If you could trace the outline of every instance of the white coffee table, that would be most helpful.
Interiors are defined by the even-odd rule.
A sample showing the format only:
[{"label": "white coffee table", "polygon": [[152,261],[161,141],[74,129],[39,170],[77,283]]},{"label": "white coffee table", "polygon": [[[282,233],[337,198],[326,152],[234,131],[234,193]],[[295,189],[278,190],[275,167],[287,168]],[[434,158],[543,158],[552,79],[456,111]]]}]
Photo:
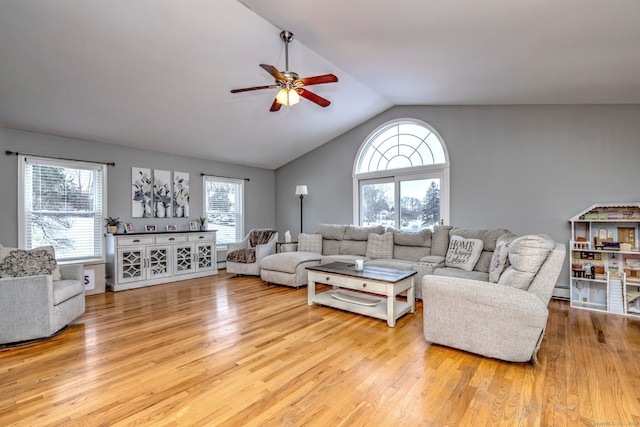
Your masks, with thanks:
[{"label": "white coffee table", "polygon": [[[415,271],[403,270],[371,266],[365,266],[362,271],[355,270],[354,265],[345,263],[336,262],[329,264],[307,267],[308,273],[308,305],[318,304],[386,320],[390,328],[394,327],[398,318],[407,313],[415,313],[415,296],[414,279]],[[331,285],[333,289],[320,293],[316,293],[316,282]],[[397,300],[397,295],[407,290],[407,301]],[[348,290],[364,291],[368,293],[352,292]]]}]

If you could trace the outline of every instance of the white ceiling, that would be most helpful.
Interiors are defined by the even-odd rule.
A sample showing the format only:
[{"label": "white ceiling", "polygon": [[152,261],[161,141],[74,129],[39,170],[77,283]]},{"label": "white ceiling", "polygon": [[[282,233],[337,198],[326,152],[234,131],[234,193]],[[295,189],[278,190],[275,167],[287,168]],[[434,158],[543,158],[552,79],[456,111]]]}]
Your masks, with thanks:
[{"label": "white ceiling", "polygon": [[[640,103],[640,1],[636,0],[454,0],[450,1],[416,0],[325,0],[321,1],[237,0],[1,0],[0,5],[0,126],[274,169],[294,159],[394,105],[559,104],[609,103]],[[308,88],[333,102],[327,109],[303,100],[299,105],[269,113],[276,89],[232,94],[229,89],[272,84],[274,80],[257,65],[263,62],[284,70],[284,45],[279,37],[280,29],[289,29],[296,37],[289,47],[289,68],[302,76],[336,73],[340,82]]]}]

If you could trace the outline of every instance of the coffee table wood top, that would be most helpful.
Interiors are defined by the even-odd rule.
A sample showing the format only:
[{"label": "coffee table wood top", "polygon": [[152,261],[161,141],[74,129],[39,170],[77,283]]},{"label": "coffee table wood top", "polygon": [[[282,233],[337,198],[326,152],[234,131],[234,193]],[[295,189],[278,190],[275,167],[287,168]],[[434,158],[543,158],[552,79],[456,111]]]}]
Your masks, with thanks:
[{"label": "coffee table wood top", "polygon": [[355,265],[351,263],[334,262],[332,263],[306,267],[307,270],[312,270],[321,272],[346,275],[347,276],[364,278],[372,280],[377,280],[392,283],[396,283],[416,274],[416,271],[396,269],[376,266],[369,266],[365,265],[363,270],[355,270]]}]

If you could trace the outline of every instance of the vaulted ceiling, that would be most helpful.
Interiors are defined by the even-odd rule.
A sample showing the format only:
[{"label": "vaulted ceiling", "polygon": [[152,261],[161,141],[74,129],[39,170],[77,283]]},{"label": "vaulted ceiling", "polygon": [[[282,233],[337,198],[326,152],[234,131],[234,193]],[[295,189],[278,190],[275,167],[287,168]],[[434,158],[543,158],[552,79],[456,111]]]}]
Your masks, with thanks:
[{"label": "vaulted ceiling", "polygon": [[[640,2],[636,0],[488,0],[484,1],[382,0],[317,1],[237,0],[1,0],[0,5],[0,126],[253,166],[275,169],[395,105],[568,104],[640,103]],[[289,68],[302,76],[334,73],[340,82],[308,88],[332,102],[326,109],[305,100],[275,113],[268,112],[277,89],[231,94],[231,88],[273,84],[273,78],[257,65],[271,64],[284,71],[284,45],[278,35],[283,28],[295,34],[289,49]]]}]

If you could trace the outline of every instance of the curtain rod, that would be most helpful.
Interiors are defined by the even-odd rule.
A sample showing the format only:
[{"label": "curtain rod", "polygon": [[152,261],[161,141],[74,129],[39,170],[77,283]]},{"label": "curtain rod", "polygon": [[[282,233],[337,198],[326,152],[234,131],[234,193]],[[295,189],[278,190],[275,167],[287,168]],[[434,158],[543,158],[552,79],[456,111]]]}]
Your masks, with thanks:
[{"label": "curtain rod", "polygon": [[18,156],[19,155],[24,155],[29,156],[46,158],[58,160],[74,161],[78,161],[88,163],[104,165],[111,166],[115,166],[115,162],[109,162],[109,163],[93,161],[85,160],[81,160],[66,158],[52,156],[42,155],[37,155],[26,153],[18,152],[14,152],[6,149],[5,154],[9,156],[12,155]]},{"label": "curtain rod", "polygon": [[242,178],[230,177],[226,176],[216,175],[201,173],[200,175],[202,176],[215,177],[231,179],[239,179],[247,181],[251,181],[250,180],[249,178]]}]

